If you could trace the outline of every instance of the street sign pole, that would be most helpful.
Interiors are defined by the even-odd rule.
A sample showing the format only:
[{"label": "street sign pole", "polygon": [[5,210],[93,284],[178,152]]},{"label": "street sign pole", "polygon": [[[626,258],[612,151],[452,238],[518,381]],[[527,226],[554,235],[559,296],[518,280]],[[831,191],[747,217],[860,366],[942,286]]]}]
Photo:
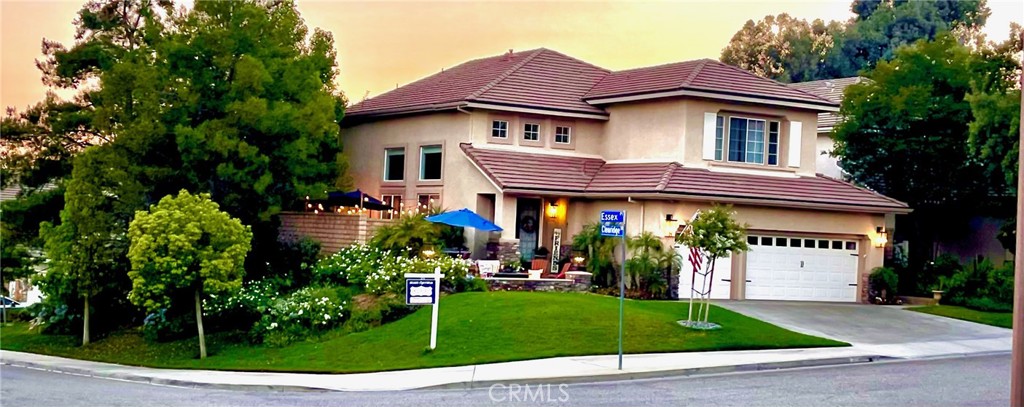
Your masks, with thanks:
[{"label": "street sign pole", "polygon": [[[1024,263],[1024,221],[1024,184],[1024,153],[1024,149],[1018,157],[1018,172],[1015,257],[1014,302],[1013,306],[1011,371],[1011,386],[1010,405],[1017,407],[1024,406]],[[1020,145],[1024,145],[1024,127],[1020,127],[1019,132]],[[1024,92],[1021,96],[1022,103],[1020,117],[1024,117]],[[1020,79],[1020,84],[1024,87],[1024,75]],[[1024,33],[1021,33],[1021,40],[1024,41]]]},{"label": "street sign pole", "polygon": [[626,226],[626,216],[625,211],[601,211],[599,227],[601,236],[610,237],[617,237],[621,238],[622,247],[621,251],[622,255],[622,263],[620,269],[619,287],[620,291],[618,343],[618,369],[622,371],[623,359],[623,341],[624,319],[624,307],[626,248],[626,238],[625,234]]},{"label": "street sign pole", "polygon": [[[623,362],[623,337],[624,315],[625,268],[626,266],[626,245],[625,232],[622,235],[622,264],[620,268],[620,298],[618,344],[618,370],[622,370]],[[623,221],[623,229],[625,229],[625,221]]]}]

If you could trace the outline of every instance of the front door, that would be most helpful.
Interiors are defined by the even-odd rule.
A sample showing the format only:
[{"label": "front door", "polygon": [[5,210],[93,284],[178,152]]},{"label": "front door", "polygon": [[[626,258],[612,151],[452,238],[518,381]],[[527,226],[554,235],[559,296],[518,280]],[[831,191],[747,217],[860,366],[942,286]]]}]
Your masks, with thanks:
[{"label": "front door", "polygon": [[540,209],[541,203],[540,199],[530,198],[517,198],[517,205],[516,230],[516,236],[519,240],[519,248],[522,258],[527,261],[531,261],[538,246],[538,241],[540,234]]}]

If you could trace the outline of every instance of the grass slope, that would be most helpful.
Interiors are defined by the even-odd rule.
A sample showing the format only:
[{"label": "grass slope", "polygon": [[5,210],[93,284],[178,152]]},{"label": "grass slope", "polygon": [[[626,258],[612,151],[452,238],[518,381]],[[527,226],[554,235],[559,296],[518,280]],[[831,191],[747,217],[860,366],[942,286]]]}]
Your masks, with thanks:
[{"label": "grass slope", "polygon": [[929,306],[908,308],[909,310],[973,322],[1005,328],[1012,329],[1012,313],[989,312],[979,311],[963,307],[946,305],[940,306]]},{"label": "grass slope", "polygon": [[[86,347],[75,346],[76,337],[45,336],[28,332],[23,324],[4,328],[0,333],[0,348],[135,365],[162,367],[274,371],[345,373],[461,365],[574,355],[613,354],[617,352],[618,299],[610,297],[588,294],[520,292],[485,292],[451,295],[443,299],[439,315],[438,348],[432,352],[424,352],[429,339],[430,309],[426,307],[403,319],[365,332],[350,334],[339,333],[281,348],[254,346],[234,342],[224,335],[214,335],[208,339],[212,355],[204,361],[196,359],[195,339],[166,343],[146,343],[137,330],[117,333]],[[712,309],[711,319],[725,328],[714,331],[695,331],[679,326],[676,321],[686,317],[686,303],[626,300],[624,352],[638,353],[841,346],[845,343],[797,333],[717,307]]]}]

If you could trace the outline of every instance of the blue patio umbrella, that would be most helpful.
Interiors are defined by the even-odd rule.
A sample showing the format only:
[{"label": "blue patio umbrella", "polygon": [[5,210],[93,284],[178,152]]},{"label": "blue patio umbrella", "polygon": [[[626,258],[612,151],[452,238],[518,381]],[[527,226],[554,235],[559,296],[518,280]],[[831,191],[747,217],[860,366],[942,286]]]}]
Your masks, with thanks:
[{"label": "blue patio umbrella", "polygon": [[474,228],[478,230],[499,232],[504,229],[466,208],[448,212],[426,217],[426,220],[436,223],[441,223],[453,226]]}]

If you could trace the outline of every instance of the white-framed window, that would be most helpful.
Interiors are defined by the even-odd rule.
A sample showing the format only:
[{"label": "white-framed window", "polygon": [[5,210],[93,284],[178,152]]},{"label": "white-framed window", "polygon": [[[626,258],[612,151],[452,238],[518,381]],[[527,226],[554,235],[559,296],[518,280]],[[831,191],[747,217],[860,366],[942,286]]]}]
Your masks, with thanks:
[{"label": "white-framed window", "polygon": [[555,131],[554,142],[558,144],[571,144],[571,127],[565,126],[556,126]]},{"label": "white-framed window", "polygon": [[401,147],[397,148],[389,148],[385,149],[384,166],[384,181],[400,181],[404,180],[405,166],[405,149]]},{"label": "white-framed window", "polygon": [[719,160],[719,161],[723,159],[724,143],[724,117],[718,116],[716,119],[715,151],[715,160]]},{"label": "white-framed window", "polygon": [[420,146],[420,158],[419,179],[423,181],[430,180],[440,180],[442,176],[442,146],[438,145],[433,145],[429,146]]},{"label": "white-framed window", "polygon": [[403,195],[388,195],[386,194],[382,196],[382,202],[387,205],[393,208],[390,210],[379,211],[379,215],[380,219],[396,219],[400,217],[403,206]]},{"label": "white-framed window", "polygon": [[[716,145],[715,158],[720,161],[724,155],[725,161],[734,162],[777,166],[780,131],[780,125],[778,121],[738,117],[728,117],[727,121],[720,115],[716,123]],[[725,151],[719,153],[719,134],[725,139],[721,144]]]},{"label": "white-framed window", "polygon": [[492,120],[492,133],[491,135],[493,138],[506,139],[508,138],[508,130],[509,122],[504,120]]},{"label": "white-framed window", "polygon": [[523,139],[527,141],[540,141],[540,125],[536,123],[525,123],[523,131]]}]

